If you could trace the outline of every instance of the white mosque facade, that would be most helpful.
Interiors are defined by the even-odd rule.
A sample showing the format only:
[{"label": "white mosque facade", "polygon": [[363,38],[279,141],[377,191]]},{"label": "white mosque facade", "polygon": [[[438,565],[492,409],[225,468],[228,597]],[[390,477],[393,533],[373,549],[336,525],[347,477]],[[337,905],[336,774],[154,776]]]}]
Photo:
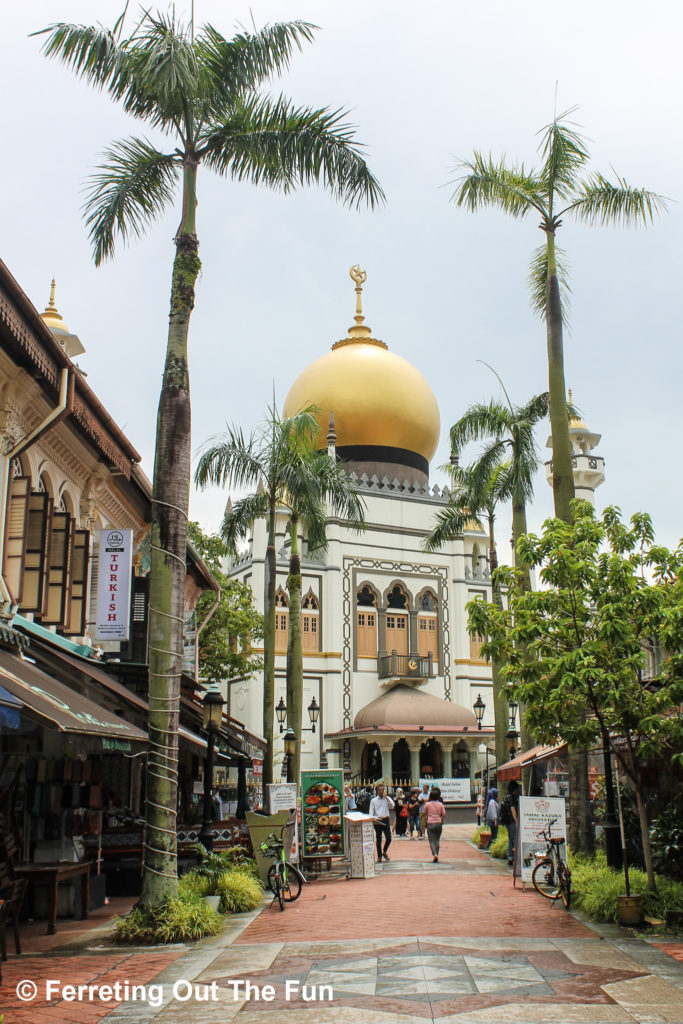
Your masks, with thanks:
[{"label": "white mosque facade", "polygon": [[[319,409],[321,444],[344,462],[365,503],[366,528],[361,534],[334,517],[327,522],[328,549],[312,558],[302,555],[302,631],[304,658],[302,768],[342,767],[351,778],[416,779],[423,775],[474,779],[483,757],[484,743],[493,750],[493,707],[490,667],[480,655],[479,643],[468,634],[465,606],[469,600],[490,597],[487,536],[474,526],[436,552],[426,553],[422,546],[448,496],[448,489],[429,484],[429,465],[439,441],[440,415],[431,387],[419,371],[372,336],[361,311],[362,271],[352,268],[357,294],[355,320],[346,337],[302,372],[291,388],[282,410],[287,417],[312,404]],[[288,520],[284,510],[277,525],[276,705],[284,697],[288,610],[287,576],[289,557]],[[255,521],[247,552],[229,566],[229,574],[248,583],[262,611],[266,544],[266,520]],[[228,711],[258,733],[262,723],[262,689],[260,679],[231,681],[228,694]],[[311,731],[306,710],[313,697],[321,712],[315,733]],[[283,743],[275,725],[275,775],[283,760]],[[486,707],[480,730],[472,708],[479,694]]]}]

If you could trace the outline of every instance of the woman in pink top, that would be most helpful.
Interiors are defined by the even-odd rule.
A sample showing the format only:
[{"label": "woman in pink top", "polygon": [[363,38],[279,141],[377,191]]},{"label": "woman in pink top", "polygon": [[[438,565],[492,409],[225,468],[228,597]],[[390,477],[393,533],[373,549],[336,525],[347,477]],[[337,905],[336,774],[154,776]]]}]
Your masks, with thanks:
[{"label": "woman in pink top", "polygon": [[442,832],[442,827],[446,814],[446,810],[441,800],[441,794],[439,788],[434,788],[431,792],[428,800],[424,807],[424,811],[426,818],[426,829],[431,851],[433,855],[433,862],[438,862],[438,857],[440,846],[440,840]]}]

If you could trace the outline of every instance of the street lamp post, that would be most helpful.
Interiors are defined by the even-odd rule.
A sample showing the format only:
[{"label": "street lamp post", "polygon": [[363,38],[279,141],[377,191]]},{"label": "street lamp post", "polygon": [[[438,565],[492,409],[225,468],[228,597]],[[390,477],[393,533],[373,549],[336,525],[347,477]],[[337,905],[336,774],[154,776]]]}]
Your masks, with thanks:
[{"label": "street lamp post", "polygon": [[[290,756],[294,754],[296,749],[296,737],[289,726],[284,739],[285,748],[286,768],[286,782],[296,781],[290,778]],[[308,704],[307,710],[311,724],[311,729],[302,728],[302,732],[309,731],[315,735],[316,729],[316,725],[319,719],[320,708],[314,695],[309,706]],[[287,708],[282,695],[275,709],[281,733],[283,732],[287,713]],[[324,752],[321,756],[321,761],[326,760]]]},{"label": "street lamp post", "polygon": [[222,694],[216,683],[212,682],[206,692],[202,701],[203,721],[203,728],[207,736],[207,753],[204,765],[204,800],[202,828],[199,834],[199,842],[210,852],[213,847],[212,818],[212,791],[215,738],[221,727],[223,706],[224,702]]},{"label": "street lamp post", "polygon": [[509,728],[507,734],[507,738],[509,742],[509,748],[510,760],[516,755],[516,745],[518,737],[518,733],[516,727],[516,717],[519,706],[517,702],[513,699],[508,701],[509,715]]},{"label": "street lamp post", "polygon": [[[477,722],[479,732],[482,728],[482,721],[486,707],[485,703],[482,699],[479,693],[473,705],[474,712]],[[489,777],[488,756],[489,758],[488,742],[485,742],[486,768],[486,789],[488,792],[489,786]]]},{"label": "street lamp post", "polygon": [[287,766],[286,781],[289,783],[295,781],[292,777],[292,760],[296,752],[296,748],[297,742],[296,737],[290,726],[284,736],[284,741],[285,755],[287,759]]}]

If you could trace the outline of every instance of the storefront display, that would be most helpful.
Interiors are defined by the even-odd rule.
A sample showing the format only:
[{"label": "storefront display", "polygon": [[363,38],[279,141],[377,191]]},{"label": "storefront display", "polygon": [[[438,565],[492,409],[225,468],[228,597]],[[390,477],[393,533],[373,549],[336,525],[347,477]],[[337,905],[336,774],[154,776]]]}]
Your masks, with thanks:
[{"label": "storefront display", "polygon": [[343,770],[328,769],[330,770],[302,771],[303,857],[334,856],[343,856],[345,852],[343,820]]}]

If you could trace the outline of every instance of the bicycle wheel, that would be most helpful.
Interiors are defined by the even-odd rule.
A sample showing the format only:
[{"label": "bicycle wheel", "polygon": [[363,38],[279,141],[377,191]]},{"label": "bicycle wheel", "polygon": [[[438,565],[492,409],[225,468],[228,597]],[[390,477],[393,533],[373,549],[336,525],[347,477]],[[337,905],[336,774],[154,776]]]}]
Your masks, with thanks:
[{"label": "bicycle wheel", "polygon": [[295,901],[300,895],[302,888],[301,878],[293,865],[287,863],[284,870],[284,897],[286,901]]},{"label": "bicycle wheel", "polygon": [[281,912],[285,910],[285,906],[284,889],[282,875],[278,865],[275,873],[274,884],[275,897],[277,898]]},{"label": "bicycle wheel", "polygon": [[532,882],[535,888],[540,894],[549,899],[555,900],[559,898],[560,894],[560,887],[557,883],[555,876],[553,861],[549,858],[545,858],[537,863],[532,872]]},{"label": "bicycle wheel", "polygon": [[566,909],[569,909],[571,900],[571,872],[565,863],[561,861],[560,864],[560,884],[562,901]]}]

